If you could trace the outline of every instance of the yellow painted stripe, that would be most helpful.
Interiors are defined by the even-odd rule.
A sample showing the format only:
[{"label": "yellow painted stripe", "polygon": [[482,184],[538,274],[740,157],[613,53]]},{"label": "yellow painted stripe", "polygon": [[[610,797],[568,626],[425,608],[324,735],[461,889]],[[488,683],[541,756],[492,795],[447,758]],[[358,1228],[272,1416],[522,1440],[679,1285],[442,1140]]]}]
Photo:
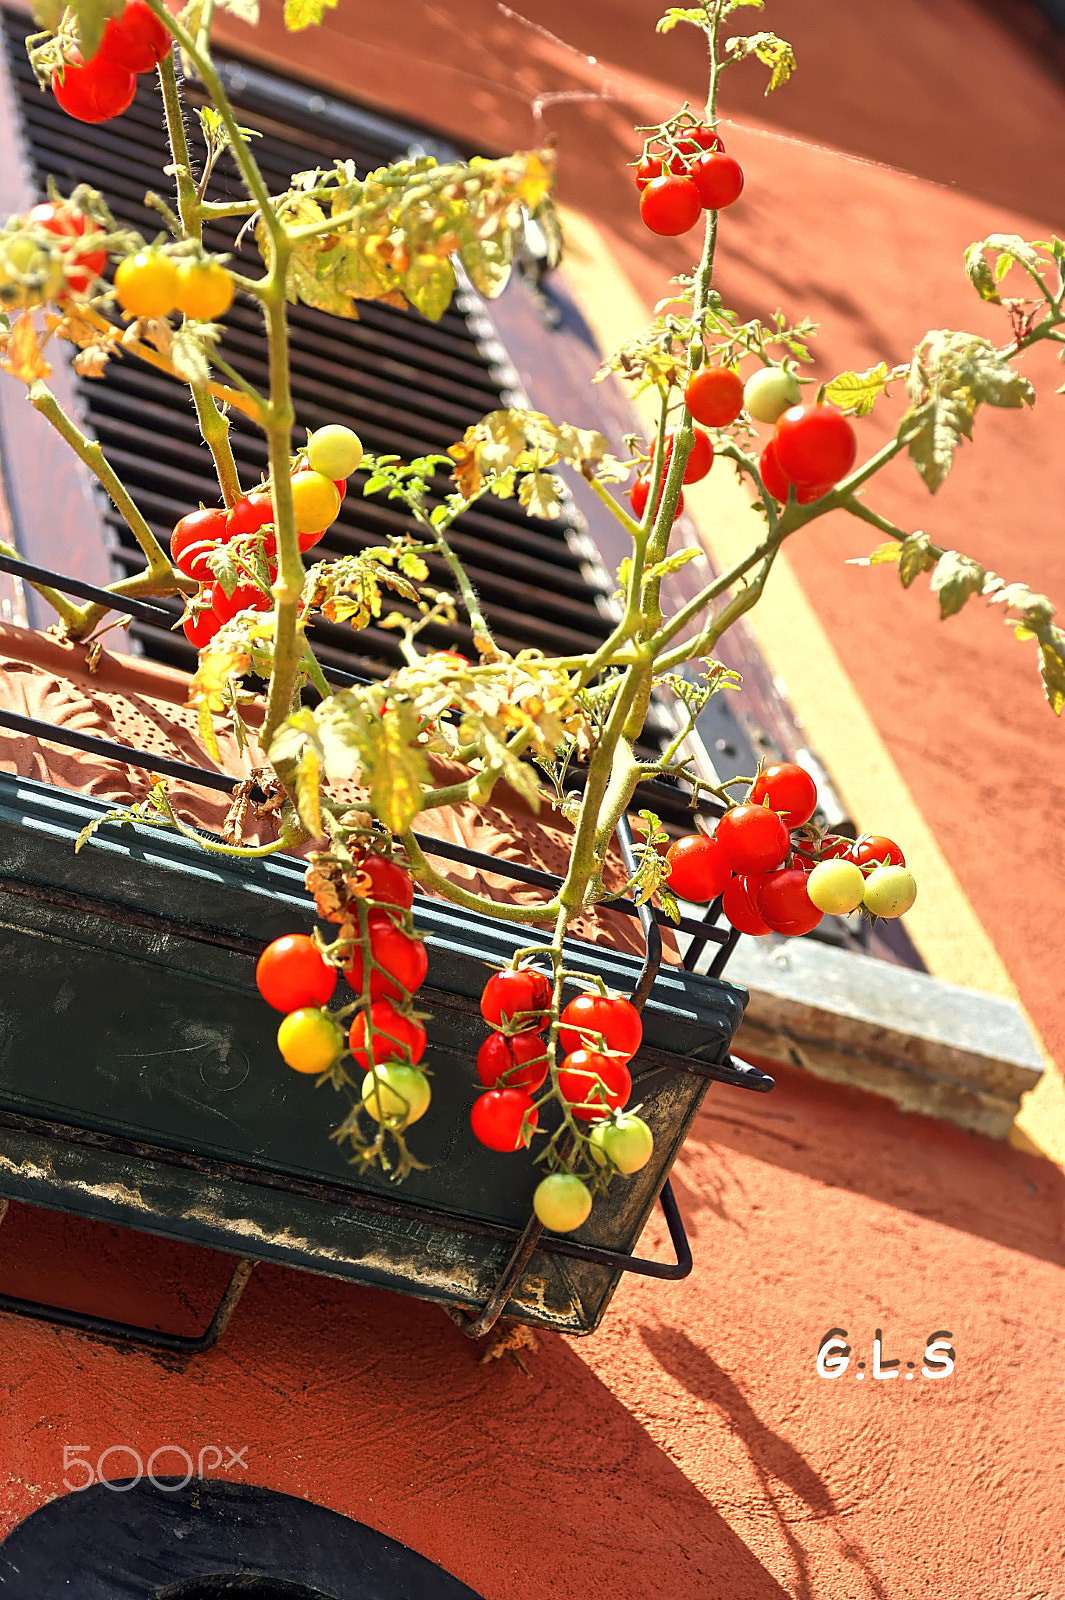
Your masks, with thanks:
[{"label": "yellow painted stripe", "polygon": [[[1021,1003],[1009,971],[941,850],[783,551],[778,558],[763,598],[746,620],[764,656],[803,723],[809,746],[824,762],[859,829],[899,837],[919,886],[918,900],[904,922],[930,972],[947,981]],[[586,216],[566,209],[562,217],[566,241],[565,276],[602,351],[615,350],[648,320],[648,311],[597,228]],[[686,506],[717,569],[726,570],[760,541],[765,526],[737,475],[729,470],[685,488]],[[1034,1102],[1042,1106],[1048,1095],[1043,1084],[1028,1097],[1022,1117],[1029,1147],[1061,1146],[1057,1158],[1065,1160],[1065,1144],[1057,1110],[1035,1115]],[[649,433],[657,426],[654,396],[646,395],[635,404]],[[1048,1064],[1050,1060],[1034,1026],[1031,1030]]]}]

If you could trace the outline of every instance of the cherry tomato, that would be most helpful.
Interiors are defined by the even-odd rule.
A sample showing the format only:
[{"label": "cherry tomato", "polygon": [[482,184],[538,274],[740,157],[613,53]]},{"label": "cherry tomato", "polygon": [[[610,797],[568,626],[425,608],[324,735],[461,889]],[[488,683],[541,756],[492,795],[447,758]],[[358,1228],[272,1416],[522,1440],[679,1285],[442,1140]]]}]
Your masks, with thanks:
[{"label": "cherry tomato", "polygon": [[611,1110],[623,1107],[631,1092],[631,1077],[626,1065],[613,1056],[582,1048],[567,1053],[558,1070],[558,1088],[573,1117],[590,1121],[606,1115]]},{"label": "cherry tomato", "polygon": [[807,488],[820,485],[823,493],[847,474],[856,460],[858,445],[856,432],[848,419],[834,405],[823,404],[793,405],[779,417],[774,443],[778,462],[783,472],[790,481]]},{"label": "cherry tomato", "polygon": [[[629,491],[629,495],[633,513],[636,517],[642,520],[646,508],[650,490],[650,480],[646,475],[640,475],[634,482]],[[682,490],[679,494],[673,518],[674,523],[684,511],[684,498]],[[659,496],[659,504],[665,481],[664,476]]]},{"label": "cherry tomato", "polygon": [[67,114],[85,123],[99,123],[120,115],[132,102],[136,89],[136,79],[133,73],[109,59],[101,48],[87,63],[76,46],[68,49],[64,68],[52,72],[51,87],[56,100]]},{"label": "cherry tomato", "polygon": [[428,1108],[432,1096],[428,1077],[416,1067],[400,1062],[389,1062],[365,1074],[362,1085],[363,1108],[376,1120],[397,1127],[404,1127],[420,1119]]},{"label": "cherry tomato", "polygon": [[[426,1030],[418,1021],[397,1011],[390,1000],[381,1000],[372,1004],[369,1010],[369,1032],[376,1066],[391,1060],[400,1060],[412,1065],[417,1063],[423,1055],[427,1040]],[[354,1018],[349,1031],[349,1046],[356,1062],[365,1072],[370,1066],[368,1046],[366,1012],[361,1010]]]},{"label": "cherry tomato", "polygon": [[782,762],[772,764],[762,769],[751,788],[749,798],[752,803],[760,805],[767,801],[770,808],[782,815],[789,830],[800,827],[814,814],[817,802],[817,792],[815,780],[801,767],[794,763]]},{"label": "cherry tomato", "polygon": [[680,147],[684,152],[689,146],[698,151],[724,151],[724,145],[718,133],[707,125],[702,124],[685,131],[680,140]]},{"label": "cherry tomato", "polygon": [[[424,941],[409,936],[395,924],[386,910],[374,910],[367,913],[368,935],[371,956],[378,966],[372,969],[369,982],[371,1000],[405,998],[417,990],[425,980],[428,968],[428,958]],[[361,948],[357,946],[345,971],[348,983],[360,995],[363,987],[363,956]]]},{"label": "cherry tomato", "polygon": [[348,488],[347,479],[340,478],[333,481],[340,497],[342,504],[346,497]]},{"label": "cherry tomato", "polygon": [[343,1051],[343,1035],[329,1015],[314,1007],[305,1007],[294,1011],[284,1018],[278,1030],[277,1039],[279,1051],[288,1065],[298,1072],[309,1074],[319,1074],[328,1070]]},{"label": "cherry tomato", "polygon": [[782,862],[790,849],[790,834],[783,820],[771,809],[747,803],[733,807],[717,823],[714,838],[734,871],[741,874],[774,868]]},{"label": "cherry tomato", "polygon": [[489,1025],[507,1033],[538,1031],[547,1023],[551,1000],[551,985],[543,974],[531,968],[507,969],[494,974],[487,982],[481,996],[480,1007],[482,1015]]},{"label": "cherry tomato", "polygon": [[757,894],[757,908],[771,930],[789,936],[799,936],[810,931],[820,923],[823,913],[811,900],[807,888],[808,881],[807,874],[799,868],[788,868],[781,871],[767,873]]},{"label": "cherry tomato", "polygon": [[730,862],[721,846],[716,840],[701,834],[696,834],[673,841],[667,852],[666,859],[670,867],[668,885],[680,898],[697,903],[708,903],[721,894],[732,873]]},{"label": "cherry tomato", "polygon": [[103,33],[100,49],[112,62],[134,74],[152,71],[170,50],[172,42],[170,33],[163,23],[143,0],[127,0],[121,16],[109,18]]},{"label": "cherry tomato", "polygon": [[766,491],[773,499],[783,504],[787,501],[791,486],[778,461],[774,440],[770,440],[762,450],[759,460],[759,472]]},{"label": "cherry tomato", "polygon": [[335,520],[339,512],[341,501],[339,493],[331,479],[320,473],[306,470],[295,473],[291,481],[297,533],[304,535],[314,534],[320,536]]},{"label": "cherry tomato", "polygon": [[292,934],[275,939],[262,952],[256,965],[256,982],[263,999],[278,1011],[289,1012],[310,1006],[325,1006],[332,997],[337,981],[337,971],[325,961],[311,938],[302,934]]},{"label": "cherry tomato", "polygon": [[886,865],[875,868],[865,881],[863,901],[867,909],[874,915],[886,918],[896,918],[906,913],[914,904],[917,894],[916,880],[911,872],[902,865]]},{"label": "cherry tomato", "polygon": [[370,880],[369,898],[376,902],[396,906],[405,910],[412,906],[414,895],[414,883],[408,872],[397,862],[372,853],[359,861],[359,868]]},{"label": "cherry tomato", "polygon": [[752,936],[760,936],[770,931],[751,894],[745,876],[735,876],[726,885],[722,895],[722,910],[729,923],[740,932]]},{"label": "cherry tomato", "polygon": [[173,308],[195,321],[213,321],[222,316],[229,309],[234,297],[234,283],[231,273],[218,261],[201,261],[191,258],[180,261],[177,266],[177,283]]},{"label": "cherry tomato", "polygon": [[351,429],[339,424],[329,424],[313,433],[309,439],[306,454],[309,468],[335,481],[347,479],[360,465],[364,452],[362,443],[358,435]]},{"label": "cherry tomato", "polygon": [[641,192],[640,213],[644,224],[658,235],[677,236],[690,230],[698,219],[701,208],[699,194],[691,177],[664,174],[651,180]]},{"label": "cherry tomato", "polygon": [[237,537],[256,533],[263,527],[273,521],[273,509],[269,491],[256,490],[240,498],[226,515],[224,538],[227,542]]},{"label": "cherry tomato", "polygon": [[[714,457],[713,444],[708,434],[701,428],[693,427],[694,441],[686,463],[682,480],[683,484],[690,484],[701,480],[707,476],[713,464]],[[674,430],[668,430],[666,437],[666,471],[672,455],[674,443]]]},{"label": "cherry tomato", "polygon": [[114,279],[116,297],[122,308],[136,317],[162,318],[168,315],[175,305],[178,286],[178,274],[174,263],[159,252],[148,250],[125,258],[117,267]]},{"label": "cherry tomato", "polygon": [[653,155],[647,155],[642,158],[635,169],[634,175],[637,188],[642,191],[653,179],[662,177],[664,169],[661,157]]},{"label": "cherry tomato", "polygon": [[222,509],[201,508],[185,515],[175,525],[170,541],[171,556],[175,565],[189,576],[200,578],[200,572],[192,570],[191,558],[185,556],[192,546],[205,543],[212,546],[227,539],[227,513]]},{"label": "cherry tomato", "polygon": [[[92,233],[98,231],[95,223],[69,205],[49,203],[36,204],[27,214],[24,221],[62,238],[78,238],[84,235],[87,229]],[[64,269],[67,288],[74,294],[86,294],[106,267],[108,253],[104,250],[68,249],[64,254]]]},{"label": "cherry tomato", "polygon": [[625,998],[588,993],[578,996],[567,1004],[560,1014],[559,1043],[565,1056],[579,1049],[591,1048],[598,1051],[600,1038],[611,1057],[627,1063],[636,1055],[642,1041],[643,1033],[641,1016],[632,1004]]},{"label": "cherry tomato", "polygon": [[709,427],[725,427],[735,421],[743,408],[744,387],[741,379],[737,373],[726,367],[702,367],[690,377],[685,388],[685,404],[694,420]]},{"label": "cherry tomato", "polygon": [[862,903],[865,881],[860,868],[853,862],[840,859],[825,859],[813,866],[807,877],[807,891],[813,904],[825,914],[845,915],[855,910]]},{"label": "cherry tomato", "polygon": [[716,211],[730,206],[739,198],[744,186],[744,175],[739,163],[733,158],[719,151],[708,151],[693,161],[690,168],[691,179],[703,208]]},{"label": "cherry tomato", "polygon": [[536,1216],[545,1227],[555,1232],[570,1232],[587,1220],[592,1208],[592,1195],[586,1185],[573,1174],[558,1172],[545,1177],[534,1190],[533,1205]]},{"label": "cherry tomato", "polygon": [[188,640],[199,651],[215,636],[222,624],[213,610],[214,590],[213,585],[206,585],[201,592],[202,605],[197,608],[194,614],[184,620],[182,626]]},{"label": "cherry tomato", "polygon": [[589,1153],[599,1165],[611,1165],[624,1175],[630,1175],[646,1165],[653,1151],[653,1136],[650,1128],[638,1115],[621,1112],[614,1114],[612,1118],[598,1121],[589,1132]]},{"label": "cherry tomato", "polygon": [[244,610],[264,611],[272,609],[274,603],[272,597],[252,582],[238,582],[231,595],[227,596],[220,583],[216,583],[214,588],[213,609],[221,624],[227,622]]},{"label": "cherry tomato", "polygon": [[481,1082],[488,1088],[502,1087],[519,1089],[529,1094],[535,1093],[547,1078],[548,1066],[545,1044],[538,1033],[524,1032],[509,1037],[493,1031],[480,1047],[476,1061],[476,1069]]},{"label": "cherry tomato", "polygon": [[843,841],[847,846],[846,853],[849,858],[864,868],[875,865],[905,866],[905,857],[900,847],[892,840],[884,836],[865,834],[855,841]]},{"label": "cherry tomato", "polygon": [[471,1128],[476,1138],[489,1149],[509,1153],[528,1146],[531,1134],[538,1122],[538,1114],[529,1095],[518,1088],[491,1089],[476,1100],[470,1112]]},{"label": "cherry tomato", "polygon": [[766,423],[775,423],[788,408],[797,404],[802,396],[798,381],[792,373],[783,367],[767,367],[758,370],[749,377],[744,386],[744,408],[754,420]]}]

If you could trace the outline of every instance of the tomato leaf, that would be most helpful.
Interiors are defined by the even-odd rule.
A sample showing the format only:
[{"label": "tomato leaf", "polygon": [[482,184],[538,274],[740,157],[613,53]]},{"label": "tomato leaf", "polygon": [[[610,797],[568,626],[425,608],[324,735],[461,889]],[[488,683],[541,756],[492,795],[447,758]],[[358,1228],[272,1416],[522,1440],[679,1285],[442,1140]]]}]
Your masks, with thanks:
[{"label": "tomato leaf", "polygon": [[560,480],[551,473],[535,470],[523,475],[518,483],[518,499],[529,515],[549,520],[555,520],[560,516],[562,505],[560,492],[562,488]]},{"label": "tomato leaf", "polygon": [[175,374],[189,385],[204,386],[209,382],[210,373],[207,356],[202,337],[183,327],[174,332],[170,353],[170,358]]},{"label": "tomato leaf", "polygon": [[284,11],[284,21],[286,29],[290,31],[299,31],[308,27],[320,25],[328,8],[335,8],[338,0],[285,0]]},{"label": "tomato leaf", "polygon": [[691,547],[684,547],[664,558],[647,569],[644,575],[644,582],[653,581],[678,571],[692,560],[704,558],[705,554],[702,550]]},{"label": "tomato leaf", "polygon": [[971,439],[974,417],[981,404],[1014,409],[1034,404],[1034,390],[1029,380],[1013,370],[988,340],[972,334],[939,330],[929,333],[914,354],[907,385],[912,404],[899,425],[898,438],[907,448],[929,490],[936,493],[948,474],[962,437]]},{"label": "tomato leaf", "polygon": [[753,54],[765,65],[771,69],[770,80],[765,91],[767,95],[784,85],[796,69],[797,64],[793,48],[788,42],[769,32],[760,32],[752,35],[726,40],[727,61],[733,62],[741,60]]},{"label": "tomato leaf", "polygon": [[971,596],[982,591],[985,578],[985,570],[970,558],[956,551],[950,550],[943,553],[936,564],[930,581],[932,590],[939,596],[941,620],[959,612]]},{"label": "tomato leaf", "polygon": [[925,534],[918,532],[907,537],[899,548],[899,576],[904,588],[908,588],[920,573],[933,570],[939,560],[940,552],[931,542]]},{"label": "tomato leaf", "polygon": [[429,787],[430,774],[426,757],[414,742],[418,734],[418,717],[410,704],[393,704],[387,707],[379,722],[372,772],[369,778],[371,806],[383,825],[394,833],[403,833],[409,828],[420,808],[423,787]]},{"label": "tomato leaf", "polygon": [[216,581],[220,586],[226,598],[231,598],[239,580],[240,574],[231,547],[227,545],[218,545],[207,557],[207,563]]},{"label": "tomato leaf", "polygon": [[892,376],[885,362],[880,363],[861,374],[851,371],[839,375],[826,386],[824,398],[842,409],[860,417],[866,416],[873,410],[876,400],[887,391],[887,386]]},{"label": "tomato leaf", "polygon": [[1040,671],[1046,697],[1055,715],[1060,716],[1065,708],[1065,635],[1057,627],[1049,629],[1049,636],[1040,643]]},{"label": "tomato leaf", "polygon": [[36,330],[30,312],[22,312],[12,325],[0,367],[28,385],[38,378],[48,378],[52,368],[42,355]]},{"label": "tomato leaf", "polygon": [[454,270],[449,261],[426,253],[416,258],[404,280],[404,289],[414,308],[431,321],[439,321],[450,304],[456,282]]},{"label": "tomato leaf", "polygon": [[968,247],[965,252],[965,269],[982,300],[997,304],[1001,303],[998,287],[1013,266],[1019,264],[1037,271],[1043,265],[1035,247],[1020,236],[995,233]]}]

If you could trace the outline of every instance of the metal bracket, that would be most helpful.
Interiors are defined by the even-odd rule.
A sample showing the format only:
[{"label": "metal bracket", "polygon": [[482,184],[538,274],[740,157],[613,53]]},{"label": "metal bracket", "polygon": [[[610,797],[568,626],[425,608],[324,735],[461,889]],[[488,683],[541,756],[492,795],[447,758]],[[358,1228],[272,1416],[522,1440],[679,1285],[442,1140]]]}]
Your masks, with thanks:
[{"label": "metal bracket", "polygon": [[[0,1311],[70,1328],[88,1335],[128,1345],[132,1344],[182,1355],[198,1355],[210,1350],[224,1333],[255,1265],[254,1260],[242,1258],[238,1262],[207,1328],[200,1335],[180,1335],[0,1293]],[[0,1224],[6,1216],[9,1202],[0,1196]]]}]

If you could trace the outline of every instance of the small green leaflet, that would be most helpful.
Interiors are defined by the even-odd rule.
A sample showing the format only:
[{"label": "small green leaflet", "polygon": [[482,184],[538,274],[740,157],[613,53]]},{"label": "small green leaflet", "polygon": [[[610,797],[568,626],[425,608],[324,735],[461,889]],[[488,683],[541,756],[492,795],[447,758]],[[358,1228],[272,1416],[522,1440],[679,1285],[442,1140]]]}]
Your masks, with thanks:
[{"label": "small green leaflet", "polygon": [[753,54],[765,65],[771,69],[771,77],[765,92],[767,96],[787,82],[797,66],[794,50],[788,42],[769,32],[761,32],[749,36],[733,38],[725,42],[728,59],[733,62],[741,60]]},{"label": "small green leaflet", "polygon": [[536,470],[523,474],[518,483],[518,499],[529,515],[549,520],[557,519],[561,513],[561,481],[551,473]]},{"label": "small green leaflet", "polygon": [[114,14],[120,14],[124,7],[124,0],[70,0],[68,10],[75,24],[82,55],[86,60],[95,54],[109,17]]},{"label": "small green leaflet", "polygon": [[[1043,265],[1034,246],[1018,235],[996,234],[967,247],[965,254],[966,272],[981,298],[990,303],[1000,304],[998,286],[1016,263],[1038,271]],[[987,259],[989,254],[995,257],[993,263]]]},{"label": "small green leaflet", "polygon": [[207,356],[204,344],[204,325],[199,325],[196,333],[183,326],[174,332],[171,346],[170,357],[174,372],[183,381],[194,386],[206,387],[210,376]]},{"label": "small green leaflet", "polygon": [[284,20],[286,28],[290,31],[299,31],[308,27],[320,25],[323,20],[325,11],[336,6],[338,0],[285,0],[284,11]]},{"label": "small green leaflet", "polygon": [[903,587],[908,588],[920,573],[933,570],[939,558],[939,550],[933,546],[925,534],[919,532],[911,535],[904,540],[899,548],[899,574]]},{"label": "small green leaflet", "polygon": [[439,321],[449,306],[456,284],[455,273],[450,261],[425,254],[414,261],[402,286],[413,307],[430,321]]},{"label": "small green leaflet", "polygon": [[858,417],[864,417],[873,410],[876,400],[885,392],[893,375],[882,361],[876,366],[860,374],[852,371],[841,374],[830,382],[825,388],[825,398],[845,411],[850,411]]},{"label": "small green leaflet", "polygon": [[703,30],[707,27],[708,13],[706,7],[684,8],[670,7],[656,24],[656,32],[663,34],[670,32],[680,23],[688,23]]},{"label": "small green leaflet", "polygon": [[1060,717],[1065,707],[1065,634],[1060,629],[1052,627],[1040,644],[1040,671],[1046,697],[1055,715]]},{"label": "small green leaflet", "polygon": [[928,334],[915,353],[906,385],[913,405],[900,422],[898,437],[906,446],[929,490],[935,494],[948,474],[961,438],[971,438],[974,417],[980,404],[1016,409],[1034,403],[1034,391],[1030,382],[1012,368],[987,339],[966,333],[937,330]]},{"label": "small green leaflet", "polygon": [[653,581],[678,571],[690,561],[704,557],[704,551],[691,547],[684,547],[651,566],[644,572],[644,582]]},{"label": "small green leaflet", "polygon": [[[252,26],[258,26],[260,10],[258,0],[217,0],[221,7],[242,21]],[[332,4],[336,0],[331,0]]]},{"label": "small green leaflet", "polygon": [[982,591],[986,571],[975,561],[959,552],[951,550],[943,553],[932,572],[931,588],[939,597],[941,620],[959,612],[971,596]]}]

